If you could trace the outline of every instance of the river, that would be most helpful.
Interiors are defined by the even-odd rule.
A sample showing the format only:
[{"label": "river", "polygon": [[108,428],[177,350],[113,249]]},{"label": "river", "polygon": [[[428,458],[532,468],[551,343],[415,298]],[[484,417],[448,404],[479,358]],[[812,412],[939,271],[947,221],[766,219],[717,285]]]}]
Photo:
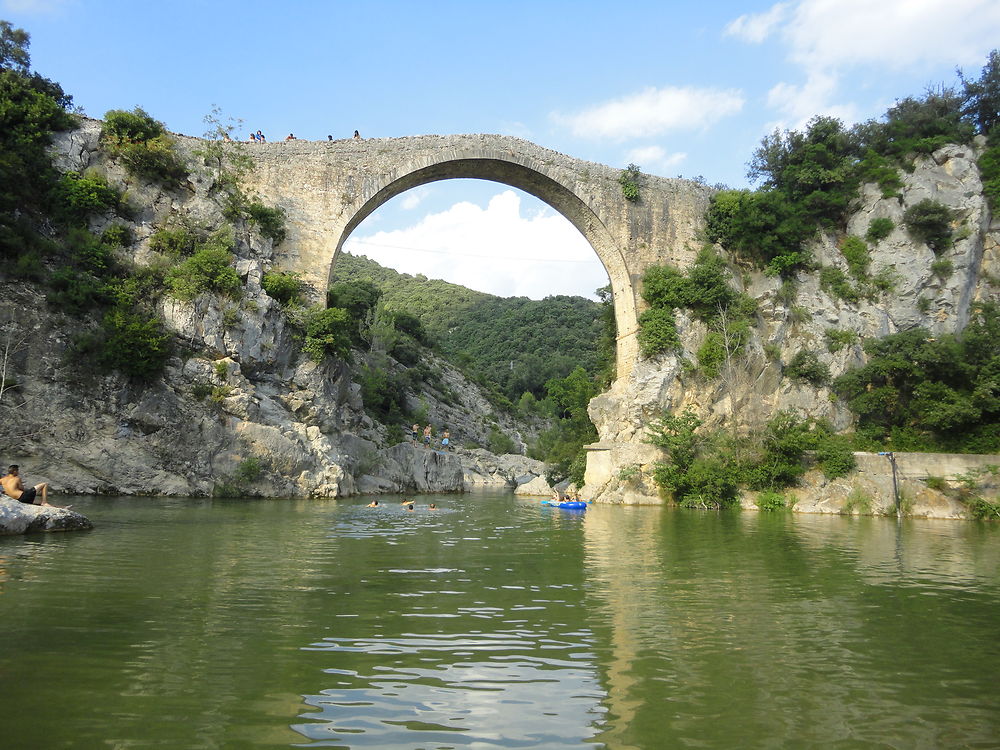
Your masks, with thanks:
[{"label": "river", "polygon": [[307,501],[102,498],[75,498],[76,507],[95,522],[94,531],[0,539],[0,695],[2,748],[233,748],[266,747],[404,748],[720,748],[997,748],[1000,740],[1000,524],[592,506],[585,512],[560,511],[504,493],[419,497],[412,513],[387,496],[378,510],[365,507],[370,498]]}]

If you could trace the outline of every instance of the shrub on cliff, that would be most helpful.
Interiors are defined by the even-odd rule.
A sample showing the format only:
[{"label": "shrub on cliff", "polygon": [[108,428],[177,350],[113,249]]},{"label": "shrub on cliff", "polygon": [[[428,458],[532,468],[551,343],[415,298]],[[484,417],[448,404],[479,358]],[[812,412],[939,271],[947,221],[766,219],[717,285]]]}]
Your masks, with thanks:
[{"label": "shrub on cliff", "polygon": [[111,157],[120,161],[131,175],[160,183],[168,187],[177,187],[188,176],[188,172],[163,124],[155,120],[141,108],[137,107],[131,111],[111,110],[106,113],[100,139]]},{"label": "shrub on cliff", "polygon": [[951,222],[953,218],[953,212],[941,203],[930,199],[924,199],[906,209],[903,219],[909,233],[916,239],[928,245],[936,254],[940,254],[951,247],[952,241]]},{"label": "shrub on cliff", "polygon": [[0,37],[4,54],[0,60],[0,148],[0,256],[16,259],[49,249],[33,229],[35,221],[40,221],[49,203],[49,194],[58,178],[47,150],[54,132],[71,128],[76,120],[66,111],[73,101],[56,83],[30,72],[29,35],[5,21],[0,21]]},{"label": "shrub on cliff", "polygon": [[171,294],[179,300],[189,301],[205,292],[213,292],[230,296],[238,296],[242,286],[240,278],[233,266],[233,256],[230,250],[233,243],[232,230],[227,226],[215,232],[190,256],[170,270],[166,277],[166,282]]},{"label": "shrub on cliff", "polygon": [[302,303],[302,283],[297,274],[290,272],[270,271],[263,274],[261,283],[262,287],[267,294],[284,306]]},{"label": "shrub on cliff", "polygon": [[858,430],[869,447],[909,450],[941,449],[968,452],[990,452],[1000,449],[1000,379],[1000,307],[994,303],[977,305],[967,328],[959,335],[932,336],[924,329],[915,329],[864,343],[868,359],[867,365],[847,371],[834,381],[834,389],[858,417]]},{"label": "shrub on cliff", "polygon": [[353,322],[348,312],[341,308],[329,308],[313,307],[306,311],[303,322],[305,333],[303,349],[308,356],[316,362],[320,362],[328,355],[349,359],[352,342],[351,337]]}]

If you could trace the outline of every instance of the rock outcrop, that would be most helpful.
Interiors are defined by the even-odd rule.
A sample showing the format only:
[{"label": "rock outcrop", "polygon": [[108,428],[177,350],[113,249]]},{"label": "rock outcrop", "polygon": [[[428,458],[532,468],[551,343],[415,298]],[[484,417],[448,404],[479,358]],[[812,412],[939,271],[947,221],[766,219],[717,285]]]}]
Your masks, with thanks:
[{"label": "rock outcrop", "polygon": [[[97,317],[71,317],[47,302],[44,287],[28,283],[8,284],[0,298],[0,325],[10,347],[2,407],[6,418],[0,449],[33,477],[59,492],[152,495],[346,496],[360,492],[462,491],[466,466],[474,474],[490,475],[491,469],[453,456],[412,450],[408,443],[392,447],[393,433],[366,413],[359,383],[368,353],[357,350],[352,363],[328,359],[320,365],[301,354],[302,331],[262,288],[263,273],[274,267],[275,247],[250,226],[240,226],[235,239],[235,268],[243,285],[238,299],[205,293],[188,302],[165,296],[157,303],[159,316],[177,344],[161,376],[146,384],[99,370],[85,343],[100,328]],[[222,201],[207,170],[195,170],[186,185],[172,191],[133,179],[98,148],[99,123],[87,120],[80,130],[60,135],[54,150],[56,165],[64,171],[96,170],[128,195],[131,244],[121,250],[122,259],[142,267],[165,260],[150,248],[150,239],[159,228],[182,226],[213,228],[224,224]],[[440,430],[449,428],[453,446],[487,444],[491,430],[500,429],[523,448],[525,438],[517,421],[495,409],[482,390],[446,362],[425,350],[421,364],[430,377],[407,392],[408,406]],[[110,214],[93,218],[89,228],[97,234],[123,219]],[[384,358],[399,376],[405,374],[403,366]]]},{"label": "rock outcrop", "polygon": [[[795,302],[782,298],[781,279],[748,270],[733,279],[735,285],[757,301],[759,317],[742,363],[734,377],[707,379],[689,370],[706,335],[705,325],[680,312],[676,321],[684,351],[639,361],[628,376],[615,381],[609,390],[590,401],[589,413],[600,435],[588,460],[586,495],[608,502],[662,502],[650,477],[658,451],[645,443],[646,425],[665,412],[691,408],[711,427],[733,416],[744,426],[757,427],[779,410],[792,410],[806,416],[827,419],[839,430],[852,426],[852,414],[827,386],[817,387],[781,376],[783,366],[802,348],[814,352],[834,377],[866,361],[861,342],[920,326],[939,334],[959,332],[967,325],[974,302],[1000,300],[1000,222],[991,216],[976,163],[986,143],[980,137],[973,146],[947,146],[916,160],[913,173],[901,173],[904,183],[901,197],[884,198],[876,185],[864,185],[858,207],[848,221],[848,233],[864,238],[872,218],[889,218],[895,227],[886,239],[870,244],[870,274],[889,276],[893,290],[872,298],[849,303],[821,287],[818,271],[799,271]],[[929,198],[945,205],[953,212],[953,246],[940,256],[908,234],[903,217],[907,208]],[[812,246],[815,264],[849,270],[837,244],[838,237],[823,235]],[[827,346],[826,333],[831,329],[852,333],[855,343],[832,353]],[[938,258],[951,262],[951,272],[945,275],[931,267]],[[626,481],[617,477],[622,470],[642,475]]]},{"label": "rock outcrop", "polygon": [[35,532],[84,530],[93,528],[92,523],[83,515],[70,509],[22,503],[7,497],[0,497],[0,535],[16,535]]}]

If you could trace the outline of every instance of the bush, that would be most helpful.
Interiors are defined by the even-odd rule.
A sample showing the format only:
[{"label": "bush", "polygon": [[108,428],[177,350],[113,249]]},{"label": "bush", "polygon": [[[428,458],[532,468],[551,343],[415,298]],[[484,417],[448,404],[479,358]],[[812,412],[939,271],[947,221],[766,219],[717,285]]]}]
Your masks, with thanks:
[{"label": "bush", "polygon": [[112,158],[120,160],[130,174],[170,186],[176,186],[187,177],[188,173],[162,123],[158,122],[137,106],[133,111],[113,110],[106,113],[101,135],[101,139]]},{"label": "bush", "polygon": [[820,287],[825,291],[835,298],[854,303],[860,299],[859,293],[851,283],[844,271],[834,266],[824,266],[820,272]]},{"label": "bush", "polygon": [[815,446],[815,456],[819,465],[827,479],[833,479],[848,474],[856,468],[856,462],[853,446],[848,438],[844,436],[826,433],[820,435]]},{"label": "bush", "polygon": [[406,387],[404,380],[387,368],[366,365],[359,373],[359,382],[362,398],[366,412],[373,418],[385,424],[395,424],[405,419]]},{"label": "bush", "polygon": [[769,512],[785,510],[788,506],[788,502],[783,494],[772,490],[767,490],[760,493],[757,498],[756,504],[761,511]]},{"label": "bush", "polygon": [[983,186],[983,192],[994,215],[1000,214],[1000,128],[989,136],[988,147],[979,158],[977,162]]},{"label": "bush", "polygon": [[83,315],[108,302],[109,294],[105,283],[91,274],[67,266],[54,271],[49,280],[50,290],[47,295],[47,301],[54,309],[73,315]]},{"label": "bush", "polygon": [[933,275],[944,281],[951,276],[954,270],[953,262],[947,258],[936,258],[931,264],[930,269]]},{"label": "bush", "polygon": [[850,273],[858,281],[866,280],[870,259],[869,250],[863,239],[854,235],[848,235],[840,242],[840,251],[847,262]]},{"label": "bush", "polygon": [[680,341],[676,326],[673,310],[668,308],[650,308],[642,313],[639,320],[640,329],[637,337],[641,353],[643,357],[649,358],[662,353],[680,350]]},{"label": "bush", "polygon": [[928,245],[936,254],[940,254],[951,247],[952,239],[951,222],[953,218],[952,211],[939,202],[929,199],[924,199],[905,210],[903,219],[908,231],[912,237]]},{"label": "bush", "polygon": [[286,214],[283,208],[277,207],[268,207],[258,201],[253,201],[247,204],[245,211],[247,218],[251,223],[256,225],[263,236],[271,239],[275,245],[282,243],[286,236]]},{"label": "bush", "polygon": [[197,236],[187,228],[178,228],[172,229],[162,228],[154,232],[150,239],[150,249],[157,252],[176,257],[192,255],[197,248],[199,241]]},{"label": "bush", "polygon": [[834,353],[838,352],[848,346],[854,345],[858,340],[858,334],[852,330],[830,328],[825,331],[825,336],[827,343],[827,348],[829,352]]},{"label": "bush", "polygon": [[865,236],[868,241],[872,243],[877,243],[889,236],[895,226],[894,222],[888,218],[876,218],[871,220]]},{"label": "bush", "polygon": [[784,374],[791,379],[809,383],[814,386],[819,387],[829,381],[830,375],[829,368],[819,360],[818,356],[815,352],[805,349],[800,349],[784,369]]},{"label": "bush", "polygon": [[63,219],[73,223],[83,223],[92,215],[116,209],[120,203],[121,198],[119,192],[108,185],[107,181],[100,174],[91,172],[84,175],[74,172],[70,172],[63,175],[56,184],[55,193],[59,212]]},{"label": "bush", "polygon": [[292,272],[270,271],[263,274],[261,285],[264,292],[284,306],[302,304],[302,283],[297,274]]},{"label": "bush", "polygon": [[516,445],[511,437],[494,426],[489,433],[487,445],[490,452],[498,455],[511,454],[516,453]]},{"label": "bush", "polygon": [[639,186],[640,174],[640,170],[638,166],[634,164],[630,164],[619,174],[619,183],[621,186],[623,195],[629,202],[637,202],[640,197]]},{"label": "bush", "polygon": [[341,308],[330,308],[312,307],[305,314],[305,338],[302,349],[313,361],[320,362],[327,356],[334,356],[343,359],[349,359],[352,341],[351,334],[354,324],[347,311]]},{"label": "bush", "polygon": [[133,237],[131,229],[126,224],[114,224],[105,229],[101,236],[101,243],[108,247],[127,247],[133,243]]},{"label": "bush", "polygon": [[177,299],[189,301],[206,292],[214,292],[234,297],[238,295],[242,286],[240,278],[232,266],[233,256],[229,251],[220,247],[203,247],[187,259],[169,271],[166,280],[171,293]]},{"label": "bush", "polygon": [[1000,397],[993,395],[1000,392],[1000,309],[995,303],[975,306],[972,318],[961,335],[941,335],[933,337],[924,329],[914,329],[865,343],[868,361],[867,365],[846,372],[835,381],[834,389],[858,416],[858,431],[874,443],[893,450],[928,450],[992,452],[1000,448]]},{"label": "bush", "polygon": [[161,372],[170,353],[171,343],[169,334],[164,331],[158,317],[138,311],[116,307],[105,315],[102,326],[104,335],[102,350],[99,355],[100,364],[108,369],[113,369],[141,380],[150,380]]},{"label": "bush", "polygon": [[712,379],[718,377],[721,367],[725,361],[726,355],[722,334],[710,331],[705,338],[697,353],[698,365],[705,377]]}]

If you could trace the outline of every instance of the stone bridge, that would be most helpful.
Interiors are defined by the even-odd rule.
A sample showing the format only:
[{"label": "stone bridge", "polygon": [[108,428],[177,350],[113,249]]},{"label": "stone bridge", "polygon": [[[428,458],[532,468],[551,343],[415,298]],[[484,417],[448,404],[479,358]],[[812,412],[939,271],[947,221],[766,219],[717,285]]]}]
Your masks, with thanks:
[{"label": "stone bridge", "polygon": [[685,265],[693,259],[698,244],[696,237],[711,190],[689,181],[642,175],[639,202],[625,201],[618,179],[621,170],[567,156],[514,137],[494,135],[457,135],[315,142],[299,140],[249,146],[246,150],[258,165],[247,186],[257,190],[266,203],[282,207],[287,213],[288,238],[277,248],[277,266],[297,273],[321,295],[325,290],[340,249],[357,225],[392,197],[429,182],[454,178],[477,178],[505,184],[532,194],[564,215],[589,242],[609,275],[618,330],[618,378],[628,376],[638,356],[637,317],[641,307],[638,285],[648,265],[666,262]]}]

